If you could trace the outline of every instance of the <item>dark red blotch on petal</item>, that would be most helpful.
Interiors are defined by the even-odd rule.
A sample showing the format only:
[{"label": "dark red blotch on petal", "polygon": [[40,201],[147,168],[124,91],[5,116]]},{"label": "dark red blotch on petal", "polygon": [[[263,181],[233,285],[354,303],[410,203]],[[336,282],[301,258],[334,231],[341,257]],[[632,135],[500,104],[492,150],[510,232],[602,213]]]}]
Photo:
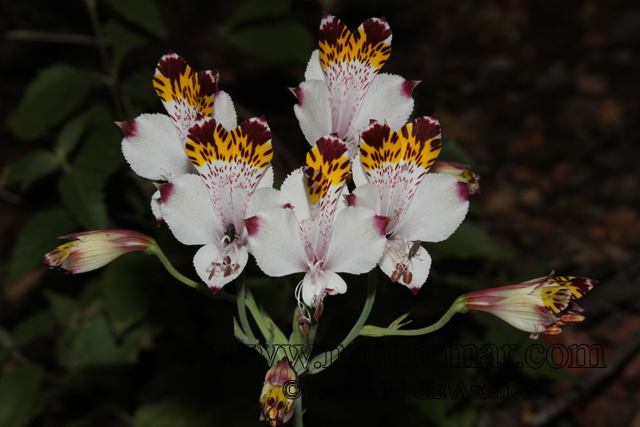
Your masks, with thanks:
[{"label": "dark red blotch on petal", "polygon": [[159,189],[162,202],[165,203],[169,201],[174,192],[174,185],[171,183],[165,183],[167,184],[162,184],[158,186],[158,190]]},{"label": "dark red blotch on petal", "polygon": [[262,145],[266,143],[271,140],[272,136],[271,132],[265,120],[264,116],[257,119],[251,119],[247,120],[241,124],[241,128],[243,133],[247,136],[247,141],[249,145],[258,146]]},{"label": "dark red blotch on petal", "polygon": [[188,65],[184,59],[176,54],[172,52],[166,55],[158,61],[157,68],[158,72],[170,79],[172,85],[175,85],[175,81],[179,81],[179,76],[185,74],[186,69]]},{"label": "dark red blotch on petal", "polygon": [[386,20],[383,16],[380,20],[369,19],[363,23],[363,27],[366,37],[363,49],[366,50],[368,46],[375,47],[379,43],[384,41],[388,39],[392,34],[391,30],[387,24],[385,26]]},{"label": "dark red blotch on petal", "polygon": [[357,197],[355,194],[352,193],[344,196],[346,200],[349,207],[353,207],[356,205],[356,201]]},{"label": "dark red blotch on petal", "polygon": [[199,94],[209,96],[213,95],[218,92],[217,85],[215,79],[217,72],[213,73],[210,71],[201,71],[196,74],[196,80],[200,87],[200,90]]},{"label": "dark red blotch on petal", "polygon": [[415,295],[413,296],[417,295],[418,292],[420,288],[418,287],[412,287],[410,288],[409,288],[412,292]]},{"label": "dark red blotch on petal", "polygon": [[121,122],[116,122],[117,125],[122,129],[124,133],[126,138],[133,136],[135,136],[137,125],[135,121],[136,120],[131,120],[127,121]]},{"label": "dark red blotch on petal", "polygon": [[421,142],[423,143],[431,139],[437,137],[441,133],[441,129],[440,125],[434,117],[418,117],[413,123],[412,133],[415,137],[417,142]]},{"label": "dark red blotch on petal", "polygon": [[459,181],[457,184],[457,193],[461,201],[467,201],[469,197],[470,193],[471,186],[469,184],[462,182]]},{"label": "dark red blotch on petal", "polygon": [[419,81],[405,80],[402,85],[401,93],[409,99],[412,95],[414,88],[421,82]]},{"label": "dark red blotch on petal", "polygon": [[386,235],[386,230],[391,218],[384,216],[382,216],[376,215],[374,219],[374,226],[379,235],[384,236]]},{"label": "dark red blotch on petal", "polygon": [[378,151],[381,151],[384,141],[389,139],[391,130],[388,125],[377,122],[372,122],[367,130],[363,132],[361,137],[364,142]]},{"label": "dark red blotch on petal", "polygon": [[325,42],[331,45],[335,45],[338,39],[342,33],[345,28],[345,24],[336,17],[324,12],[323,15],[323,23],[319,31],[319,38],[320,42]]},{"label": "dark red blotch on petal", "polygon": [[320,138],[316,143],[318,150],[321,155],[324,162],[329,163],[334,160],[336,160],[343,156],[347,151],[345,144],[337,137],[332,135],[332,136]]},{"label": "dark red blotch on petal", "polygon": [[259,219],[257,215],[243,220],[243,223],[246,229],[247,229],[248,237],[251,237],[258,233],[259,227]]}]

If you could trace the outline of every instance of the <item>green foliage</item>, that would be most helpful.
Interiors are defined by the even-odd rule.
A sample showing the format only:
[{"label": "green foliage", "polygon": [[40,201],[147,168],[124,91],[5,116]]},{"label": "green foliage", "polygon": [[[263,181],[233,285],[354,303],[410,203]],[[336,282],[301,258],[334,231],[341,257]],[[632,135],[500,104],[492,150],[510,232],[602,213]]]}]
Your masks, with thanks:
[{"label": "green foliage", "polygon": [[152,0],[103,0],[110,6],[122,14],[129,21],[140,26],[154,35],[162,39],[166,38],[167,33],[161,17],[156,5]]},{"label": "green foliage", "polygon": [[65,211],[59,208],[50,209],[42,211],[34,215],[27,223],[22,231],[14,248],[11,261],[9,278],[14,279],[34,268],[41,265],[45,254],[52,250],[61,243],[56,237],[67,234],[73,231],[74,226]]},{"label": "green foliage", "polygon": [[143,319],[149,310],[149,305],[153,294],[148,282],[149,273],[151,264],[156,265],[157,261],[144,254],[136,253],[120,258],[108,265],[105,269],[101,283],[101,288],[105,298],[105,308],[108,315],[118,332],[124,330]]},{"label": "green foliage", "polygon": [[148,43],[148,39],[128,29],[117,21],[109,21],[104,26],[103,30],[106,36],[109,40],[111,44],[113,55],[113,67],[116,71],[120,69],[120,66],[124,58],[132,51]]},{"label": "green foliage", "polygon": [[121,143],[123,136],[121,129],[111,121],[100,123],[89,131],[83,143],[72,164],[74,170],[85,172],[91,174],[90,178],[102,186],[108,177],[118,170],[125,162],[121,149]]},{"label": "green foliage", "polygon": [[44,290],[44,295],[48,301],[52,311],[52,313],[58,322],[65,326],[69,326],[73,317],[75,312],[78,310],[79,306],[77,302],[71,298],[50,290]]},{"label": "green foliage", "polygon": [[99,175],[86,171],[74,171],[60,178],[58,189],[63,202],[78,222],[87,230],[107,229],[107,215],[106,208],[101,180]]},{"label": "green foliage", "polygon": [[233,16],[227,21],[226,26],[231,27],[243,23],[270,18],[275,18],[285,14],[289,11],[293,0],[245,0],[238,8]]},{"label": "green foliage", "polygon": [[20,159],[12,166],[8,182],[9,184],[16,183],[21,183],[20,191],[25,192],[34,183],[38,180],[56,171],[60,166],[60,160],[51,151],[40,149],[36,149]]},{"label": "green foliage", "polygon": [[43,135],[51,127],[58,124],[81,105],[88,93],[92,82],[92,72],[78,69],[68,64],[55,64],[41,70],[35,80],[30,84],[14,118],[13,129],[17,136],[24,139],[33,139]]},{"label": "green foliage", "polygon": [[52,329],[56,324],[56,319],[50,311],[46,310],[42,310],[31,316],[17,325],[14,332],[15,340],[15,345],[19,347],[29,343],[40,337]]},{"label": "green foliage", "polygon": [[217,418],[211,410],[204,410],[198,405],[179,398],[174,398],[143,405],[136,410],[133,427],[201,427],[216,425]]},{"label": "green foliage", "polygon": [[299,23],[291,21],[280,22],[258,25],[242,29],[230,31],[221,31],[221,35],[229,42],[249,54],[275,62],[285,63],[293,61],[303,63],[307,61],[313,49],[313,38],[307,29]]},{"label": "green foliage", "polygon": [[59,132],[54,150],[60,157],[65,158],[77,145],[80,141],[82,136],[93,120],[105,121],[109,119],[110,113],[107,107],[101,104],[90,106],[88,110],[78,114],[66,122]]},{"label": "green foliage", "polygon": [[489,236],[483,229],[467,220],[445,241],[436,243],[422,243],[434,260],[441,259],[445,257],[453,257],[461,259],[467,259],[477,257],[484,257],[495,260],[506,259],[510,258],[510,253],[501,245]]},{"label": "green foliage", "polygon": [[24,365],[4,372],[0,378],[0,424],[4,427],[22,427],[27,425],[38,413],[40,396],[38,394],[44,374],[42,369],[34,365]]}]

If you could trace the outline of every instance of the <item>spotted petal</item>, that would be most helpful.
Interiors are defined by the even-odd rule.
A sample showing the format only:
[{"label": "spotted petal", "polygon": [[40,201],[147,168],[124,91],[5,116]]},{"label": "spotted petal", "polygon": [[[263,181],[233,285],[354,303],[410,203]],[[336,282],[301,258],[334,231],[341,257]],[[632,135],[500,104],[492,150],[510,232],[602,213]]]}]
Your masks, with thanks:
[{"label": "spotted petal", "polygon": [[388,229],[393,230],[404,215],[418,186],[435,160],[441,148],[440,133],[440,126],[436,119],[431,117],[419,117],[414,122],[404,126],[396,133],[388,125],[374,122],[362,133],[362,141],[360,145],[360,160],[364,170],[370,182],[377,186],[381,200],[381,215],[395,217]]},{"label": "spotted petal", "polygon": [[[201,247],[194,257],[193,261],[195,269],[200,277],[214,293],[222,288],[226,284],[237,278],[244,269],[248,260],[248,252],[245,246],[236,245],[232,243],[223,248],[223,244],[218,241]],[[217,269],[213,267],[217,264],[220,264]]]},{"label": "spotted petal", "polygon": [[378,264],[383,272],[393,280],[408,287],[415,295],[425,282],[429,274],[430,268],[432,261],[430,256],[423,247],[417,255],[408,260],[408,252],[399,257],[394,255],[392,251],[387,250],[384,255],[380,260]]},{"label": "spotted petal", "polygon": [[202,118],[190,128],[186,149],[187,155],[202,177],[208,190],[218,216],[225,225],[232,223],[240,233],[243,227],[240,220],[244,217],[248,207],[250,197],[270,162],[273,155],[271,143],[271,132],[264,119],[253,118],[246,121],[232,131],[228,131],[213,118]]},{"label": "spotted petal", "polygon": [[169,115],[174,122],[180,141],[184,144],[186,140],[188,131],[194,121],[201,117],[211,116],[214,109],[214,97],[217,90],[217,73],[206,71],[194,73],[183,58],[174,53],[169,53],[161,58],[157,66],[153,81],[155,89]]},{"label": "spotted petal", "polygon": [[332,129],[342,138],[346,137],[352,124],[356,118],[366,92],[373,78],[389,57],[391,50],[390,44],[392,37],[390,28],[384,18],[373,18],[366,21],[353,33],[337,18],[325,13],[321,23],[319,35],[319,57],[321,64],[324,69],[328,85],[332,119]]}]

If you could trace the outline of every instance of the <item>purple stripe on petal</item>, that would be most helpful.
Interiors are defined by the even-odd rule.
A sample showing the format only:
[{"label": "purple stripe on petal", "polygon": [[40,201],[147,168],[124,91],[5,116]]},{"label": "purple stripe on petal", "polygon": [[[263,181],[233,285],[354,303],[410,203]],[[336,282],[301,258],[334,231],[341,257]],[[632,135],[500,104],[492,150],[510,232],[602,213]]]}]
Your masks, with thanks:
[{"label": "purple stripe on petal", "polygon": [[357,197],[355,194],[352,193],[344,196],[347,203],[349,207],[353,207],[356,205],[356,201]]},{"label": "purple stripe on petal", "polygon": [[303,106],[304,98],[304,94],[300,86],[296,88],[289,88],[289,89],[296,97],[298,102],[298,106],[301,107]]}]

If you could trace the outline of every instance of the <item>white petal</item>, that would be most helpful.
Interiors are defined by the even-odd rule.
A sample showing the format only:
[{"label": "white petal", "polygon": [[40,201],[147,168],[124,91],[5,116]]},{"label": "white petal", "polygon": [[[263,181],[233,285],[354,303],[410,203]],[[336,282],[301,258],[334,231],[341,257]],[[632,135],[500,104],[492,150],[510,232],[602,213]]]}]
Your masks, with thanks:
[{"label": "white petal", "polygon": [[363,167],[360,158],[359,154],[354,157],[352,164],[352,177],[354,182],[356,186],[360,186],[369,183],[369,180]]},{"label": "white petal", "polygon": [[217,122],[222,124],[227,131],[231,131],[237,127],[237,117],[234,105],[229,95],[223,91],[218,91],[215,93],[214,104],[214,108],[212,116]]},{"label": "white petal", "polygon": [[377,213],[381,212],[380,211],[380,197],[377,189],[375,185],[368,183],[370,184],[361,185],[355,189],[350,197],[355,197],[355,203],[354,207],[362,207],[370,209]]},{"label": "white petal", "polygon": [[315,145],[317,140],[332,133],[332,122],[328,88],[324,81],[316,80],[309,80],[300,84],[299,87],[293,90],[299,102],[294,107],[294,112],[299,122],[301,128],[307,140],[311,145]]},{"label": "white petal", "polygon": [[353,127],[355,132],[359,133],[364,127],[368,126],[371,120],[376,120],[382,123],[387,122],[390,127],[396,131],[406,124],[413,109],[414,105],[414,101],[411,95],[416,83],[412,81],[406,80],[400,76],[387,74],[377,74],[373,80],[365,96],[359,113]]},{"label": "white petal", "polygon": [[271,188],[273,187],[274,179],[274,174],[272,165],[269,165],[264,172],[263,175],[258,182],[256,188]]},{"label": "white petal", "polygon": [[382,255],[386,242],[385,231],[388,220],[377,215],[374,211],[364,208],[350,207],[344,209],[335,220],[324,266],[325,270],[355,274],[366,273],[374,267]]},{"label": "white petal", "polygon": [[300,168],[295,170],[286,178],[281,187],[281,191],[289,201],[289,202],[293,207],[298,223],[310,217],[310,210],[308,198],[304,184],[302,169]]},{"label": "white petal", "polygon": [[134,120],[118,124],[125,131],[125,137],[122,142],[122,149],[124,156],[131,167],[138,175],[147,179],[168,181],[174,176],[196,172],[186,154],[170,117],[160,114],[143,114]]},{"label": "white petal", "polygon": [[252,217],[262,210],[269,208],[273,208],[277,207],[282,208],[289,202],[282,192],[271,188],[258,188],[252,195],[249,201],[249,204],[246,215],[247,218]]},{"label": "white petal", "polygon": [[[406,286],[415,294],[425,282],[428,277],[432,260],[430,256],[423,247],[412,259],[408,260],[408,253],[394,259],[394,255],[392,251],[387,250],[384,255],[380,260],[378,264],[383,272],[391,278],[397,269],[397,278],[396,282],[400,283]],[[405,279],[411,279],[407,282]],[[404,274],[404,272],[412,274]]]},{"label": "white petal", "polygon": [[255,257],[258,265],[264,273],[270,276],[279,277],[298,272],[306,271],[308,267],[306,257],[301,247],[297,220],[292,210],[288,208],[270,208],[261,211],[256,215],[243,221],[248,233],[248,239],[250,250]]},{"label": "white petal", "polygon": [[[197,272],[200,277],[207,285],[211,289],[216,292],[227,283],[235,279],[242,272],[246,265],[248,258],[248,250],[243,246],[237,246],[233,244],[228,245],[225,249],[221,250],[221,242],[215,242],[204,246],[195,254],[193,262]],[[225,268],[224,259],[227,255],[230,260],[228,274],[225,275]],[[223,264],[215,271],[214,264]]]},{"label": "white petal", "polygon": [[188,174],[177,177],[170,183],[159,185],[162,199],[161,210],[162,216],[169,226],[176,238],[182,243],[188,245],[198,245],[207,244],[218,241],[223,237],[223,226],[213,207],[208,190],[199,175]]},{"label": "white petal", "polygon": [[418,187],[409,205],[406,213],[394,231],[394,235],[408,236],[413,240],[417,239],[427,242],[437,242],[447,239],[458,227],[464,219],[469,207],[467,186],[457,180],[454,176],[446,174],[433,174],[427,173]]},{"label": "white petal", "polygon": [[318,80],[325,81],[325,75],[319,57],[319,52],[317,48],[312,54],[309,62],[306,69],[305,74],[305,80],[309,81],[310,80]]},{"label": "white petal", "polygon": [[151,208],[152,212],[156,218],[158,225],[158,226],[162,225],[163,220],[161,210],[161,198],[160,191],[158,190],[152,195],[151,204]]},{"label": "white petal", "polygon": [[347,289],[347,284],[339,275],[331,271],[326,270],[317,272],[315,275],[310,274],[305,277],[302,286],[302,297],[304,302],[307,306],[312,307],[321,302],[326,292],[330,295],[341,294],[345,293]]}]

